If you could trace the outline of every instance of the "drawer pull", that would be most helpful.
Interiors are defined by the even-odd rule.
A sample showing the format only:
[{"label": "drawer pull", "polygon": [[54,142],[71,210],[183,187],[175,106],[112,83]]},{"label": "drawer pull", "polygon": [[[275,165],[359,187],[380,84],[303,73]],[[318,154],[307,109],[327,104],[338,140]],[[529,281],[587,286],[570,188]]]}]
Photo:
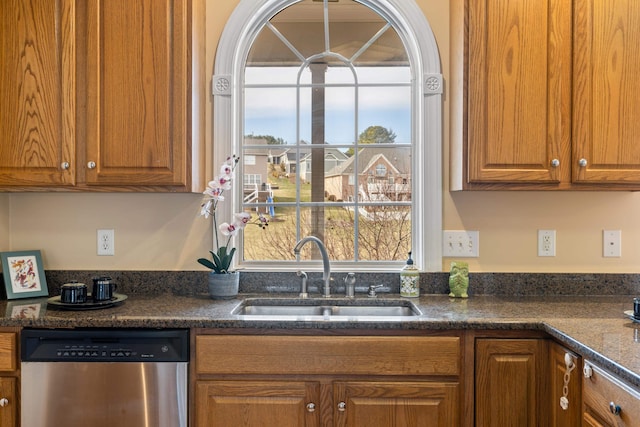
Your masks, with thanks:
[{"label": "drawer pull", "polygon": [[616,416],[619,416],[621,412],[621,408],[618,404],[617,406],[613,401],[609,403],[609,408],[611,413]]},{"label": "drawer pull", "polygon": [[311,413],[315,411],[315,404],[313,403],[308,403],[306,406],[307,411]]},{"label": "drawer pull", "polygon": [[4,407],[8,405],[9,404],[9,400],[6,398],[0,398],[0,407]]}]

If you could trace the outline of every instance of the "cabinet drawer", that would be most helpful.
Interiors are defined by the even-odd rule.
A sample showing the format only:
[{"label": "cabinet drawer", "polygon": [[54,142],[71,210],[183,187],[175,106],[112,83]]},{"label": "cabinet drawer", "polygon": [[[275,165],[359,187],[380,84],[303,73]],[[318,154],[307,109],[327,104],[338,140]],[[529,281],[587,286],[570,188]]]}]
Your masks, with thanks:
[{"label": "cabinet drawer", "polygon": [[[640,393],[615,378],[603,370],[588,363],[592,370],[591,378],[584,378],[583,390],[584,408],[585,412],[584,416],[585,420],[594,417],[603,421],[611,425],[620,426],[636,426],[640,425]],[[621,408],[619,415],[615,415],[611,412],[610,407],[611,402]]]},{"label": "cabinet drawer", "polygon": [[317,374],[370,375],[443,375],[454,376],[459,374],[461,362],[460,337],[383,337],[365,336],[347,337],[218,335],[202,335],[196,337],[196,369],[198,374]]},{"label": "cabinet drawer", "polygon": [[16,333],[11,333],[8,332],[4,333],[0,333],[0,371],[11,371],[17,369],[16,361],[17,357],[16,356],[17,349],[16,342]]}]

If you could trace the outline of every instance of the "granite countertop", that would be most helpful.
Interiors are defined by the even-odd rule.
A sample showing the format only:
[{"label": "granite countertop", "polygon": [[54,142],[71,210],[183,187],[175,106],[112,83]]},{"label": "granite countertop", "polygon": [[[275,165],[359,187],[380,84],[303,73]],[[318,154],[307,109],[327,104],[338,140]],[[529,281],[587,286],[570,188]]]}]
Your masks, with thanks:
[{"label": "granite countertop", "polygon": [[[1,326],[39,327],[48,328],[97,327],[195,328],[265,328],[282,330],[291,329],[370,329],[413,330],[478,329],[509,330],[538,330],[545,331],[569,348],[595,364],[607,369],[640,391],[640,323],[633,323],[623,312],[633,308],[632,298],[627,296],[561,296],[545,297],[473,296],[468,299],[451,299],[444,295],[424,295],[412,300],[424,314],[414,320],[377,322],[331,321],[286,321],[244,320],[229,313],[244,299],[251,297],[270,297],[265,294],[240,294],[236,299],[216,301],[205,295],[180,296],[168,293],[160,295],[131,295],[120,305],[105,309],[85,311],[64,311],[47,306],[47,298],[0,301],[0,309],[5,311]],[[400,296],[380,296],[382,300]],[[296,297],[291,294],[277,297]]]}]

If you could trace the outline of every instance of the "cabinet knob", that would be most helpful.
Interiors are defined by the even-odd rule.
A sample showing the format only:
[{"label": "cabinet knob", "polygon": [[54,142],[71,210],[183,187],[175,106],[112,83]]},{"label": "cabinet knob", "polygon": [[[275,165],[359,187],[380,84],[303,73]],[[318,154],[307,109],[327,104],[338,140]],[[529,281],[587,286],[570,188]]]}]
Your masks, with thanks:
[{"label": "cabinet knob", "polygon": [[0,407],[4,407],[8,405],[9,404],[9,400],[6,398],[0,398]]},{"label": "cabinet knob", "polygon": [[580,162],[578,162],[581,167],[586,167],[588,163],[586,159],[583,158],[578,161]]},{"label": "cabinet knob", "polygon": [[560,161],[557,159],[553,159],[551,162],[551,166],[555,168],[559,166],[560,165]]},{"label": "cabinet knob", "polygon": [[343,412],[346,410],[346,403],[343,401],[338,403],[338,411]]},{"label": "cabinet knob", "polygon": [[611,413],[616,416],[619,416],[621,412],[621,408],[618,404],[617,406],[613,401],[609,403],[609,408]]},{"label": "cabinet knob", "polygon": [[590,365],[585,364],[583,368],[583,372],[584,378],[588,378],[587,379],[592,377],[593,371]]},{"label": "cabinet knob", "polygon": [[308,403],[306,406],[307,411],[311,413],[315,411],[315,404],[313,403]]},{"label": "cabinet knob", "polygon": [[66,170],[69,169],[70,165],[70,163],[68,162],[62,162],[61,164],[61,168],[62,170]]},{"label": "cabinet knob", "polygon": [[87,167],[90,169],[94,169],[96,167],[96,163],[94,161],[90,161],[87,163]]}]

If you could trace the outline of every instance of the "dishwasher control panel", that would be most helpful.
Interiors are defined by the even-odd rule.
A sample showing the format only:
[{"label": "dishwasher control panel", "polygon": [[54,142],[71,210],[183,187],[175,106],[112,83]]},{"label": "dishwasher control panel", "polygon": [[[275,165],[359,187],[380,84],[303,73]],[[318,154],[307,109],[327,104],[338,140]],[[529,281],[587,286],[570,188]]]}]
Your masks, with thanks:
[{"label": "dishwasher control panel", "polygon": [[24,329],[21,333],[21,361],[26,362],[76,362],[81,361],[92,362],[184,362],[188,361],[189,330],[106,329],[84,329],[62,330]]}]

